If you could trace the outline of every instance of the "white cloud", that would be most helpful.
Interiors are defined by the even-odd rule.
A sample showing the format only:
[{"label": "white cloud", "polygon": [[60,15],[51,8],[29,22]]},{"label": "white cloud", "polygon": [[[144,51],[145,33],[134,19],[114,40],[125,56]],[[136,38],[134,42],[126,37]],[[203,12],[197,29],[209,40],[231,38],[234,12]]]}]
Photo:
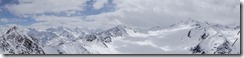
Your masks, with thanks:
[{"label": "white cloud", "polygon": [[[19,2],[19,4],[12,4],[5,6],[8,10],[12,12],[12,13],[21,17],[31,17],[31,18],[36,20],[37,21],[42,21],[28,26],[29,27],[33,27],[39,29],[45,29],[51,27],[56,27],[60,26],[69,27],[84,27],[95,30],[95,29],[99,29],[103,30],[106,29],[111,28],[121,23],[120,22],[120,21],[115,19],[111,19],[113,18],[108,16],[113,16],[113,14],[109,14],[103,13],[104,14],[93,15],[85,17],[77,15],[74,15],[74,17],[72,14],[80,13],[76,11],[83,11],[84,6],[86,6],[86,4],[85,3],[89,0],[18,0]],[[108,1],[109,0],[97,0],[93,5],[95,9],[98,9],[104,6]],[[43,13],[62,13],[60,12],[65,12],[65,15],[68,15],[69,17],[60,16],[50,15],[46,15]],[[37,15],[37,14],[41,14],[42,15]],[[72,16],[70,16],[71,14]]]},{"label": "white cloud", "polygon": [[0,22],[9,22],[9,19],[3,18],[2,19],[1,17]]},{"label": "white cloud", "polygon": [[109,0],[96,0],[96,1],[93,5],[93,6],[95,9],[99,9],[103,7],[108,1]]},{"label": "white cloud", "polygon": [[28,21],[26,19],[22,19],[14,18],[0,18],[0,22],[8,23],[9,22],[21,22]]},{"label": "white cloud", "polygon": [[[120,22],[116,20],[100,19],[101,20],[97,19],[99,20],[89,21],[83,19],[85,18],[78,16],[69,17],[65,17],[53,16],[54,15],[50,16],[42,15],[44,16],[38,16],[34,18],[38,21],[42,21],[41,22],[30,25],[29,27],[37,28],[38,29],[45,30],[47,28],[54,27],[58,27],[60,26],[74,28],[79,27],[83,27],[93,30],[103,30],[114,27],[115,26],[119,24],[120,24]],[[91,17],[94,18],[100,18],[98,17]]]},{"label": "white cloud", "polygon": [[[176,21],[183,19],[188,19],[190,18],[203,21],[207,21],[206,20],[217,23],[224,23],[222,24],[231,23],[238,23],[240,18],[239,9],[240,11],[239,5],[239,1],[235,0],[236,1],[230,0],[219,1],[217,0],[173,0],[114,0],[114,3],[117,5],[115,13],[121,13],[122,16],[125,16],[123,17],[118,17],[120,21],[124,22],[122,23],[138,26],[148,26],[148,27],[157,25],[161,25],[166,24],[173,23]],[[221,21],[224,20],[224,22]]]},{"label": "white cloud", "polygon": [[[68,17],[54,16],[42,15],[44,16],[33,16],[37,14],[48,13],[53,13],[66,12],[67,16],[78,12],[75,11],[82,11],[83,9],[84,3],[88,0],[19,0],[21,4],[15,4],[4,6],[13,13],[17,15],[24,16],[27,14],[31,15],[38,21],[43,21],[45,22],[41,22],[31,25],[32,26],[47,26],[45,27],[63,26],[72,27],[81,26],[93,29],[98,28],[100,29],[105,28],[110,28],[119,24],[122,24],[130,26],[145,27],[150,27],[158,25],[168,25],[172,23],[175,23],[180,20],[184,19],[188,19],[190,18],[198,20],[205,21],[207,20],[212,22],[225,24],[230,23],[239,23],[240,19],[240,2],[237,0],[225,0],[221,1],[215,0],[112,0],[115,5],[115,10],[111,12],[108,12],[95,15],[90,15],[83,17],[77,15],[77,16]],[[99,9],[103,7],[105,5],[104,4],[108,3],[108,0],[96,0],[96,2],[92,5],[95,9]]]},{"label": "white cloud", "polygon": [[18,0],[19,2],[19,4],[12,4],[5,6],[8,10],[15,14],[20,16],[27,15],[33,15],[45,13],[57,13],[67,11],[79,11],[84,10],[81,8],[85,5],[82,5],[87,1],[85,0]]}]

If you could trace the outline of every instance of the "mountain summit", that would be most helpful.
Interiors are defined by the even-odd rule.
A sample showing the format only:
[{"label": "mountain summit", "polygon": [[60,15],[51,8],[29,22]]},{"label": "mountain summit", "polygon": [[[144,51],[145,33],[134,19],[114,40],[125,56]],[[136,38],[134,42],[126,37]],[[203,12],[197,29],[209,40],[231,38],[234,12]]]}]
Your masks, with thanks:
[{"label": "mountain summit", "polygon": [[1,43],[0,41],[1,45],[0,44],[1,51],[2,51],[6,53],[15,54],[45,54],[45,52],[43,52],[42,48],[39,46],[38,45],[36,42],[37,39],[30,38],[28,35],[23,34],[23,32],[18,29],[19,28],[15,26],[11,28],[5,33],[7,34],[2,35],[0,39]]}]

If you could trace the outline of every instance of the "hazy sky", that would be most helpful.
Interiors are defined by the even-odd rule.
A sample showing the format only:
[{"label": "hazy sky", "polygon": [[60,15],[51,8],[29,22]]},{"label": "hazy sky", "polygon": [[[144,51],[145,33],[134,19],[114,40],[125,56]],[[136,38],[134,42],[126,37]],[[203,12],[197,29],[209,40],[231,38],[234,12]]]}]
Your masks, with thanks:
[{"label": "hazy sky", "polygon": [[239,24],[240,20],[240,1],[238,0],[182,0],[0,0],[0,25],[4,25],[13,24],[29,27],[44,29],[50,27],[64,26],[67,27],[83,27],[93,29],[104,29],[113,27],[120,24],[131,26],[144,27],[150,27],[158,25],[164,25],[176,22],[177,21],[185,19],[193,19],[203,21],[210,21],[215,23],[226,24],[236,23]]}]

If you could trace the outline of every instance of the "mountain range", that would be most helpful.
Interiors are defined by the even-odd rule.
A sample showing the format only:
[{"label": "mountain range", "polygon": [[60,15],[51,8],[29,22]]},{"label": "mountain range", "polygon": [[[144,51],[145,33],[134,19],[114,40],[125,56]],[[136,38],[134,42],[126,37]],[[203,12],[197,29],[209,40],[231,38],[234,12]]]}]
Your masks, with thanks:
[{"label": "mountain range", "polygon": [[5,54],[240,54],[240,25],[222,25],[213,23],[196,21],[197,20],[186,20],[167,26],[155,26],[151,28],[143,28],[145,29],[140,28],[132,27],[121,25],[116,26],[112,28],[98,32],[90,32],[81,28],[69,28],[65,27],[49,28],[44,31],[39,30],[34,28],[30,28],[22,29],[17,26],[11,26],[10,28],[2,26],[0,27],[2,28],[0,36],[0,53]]}]

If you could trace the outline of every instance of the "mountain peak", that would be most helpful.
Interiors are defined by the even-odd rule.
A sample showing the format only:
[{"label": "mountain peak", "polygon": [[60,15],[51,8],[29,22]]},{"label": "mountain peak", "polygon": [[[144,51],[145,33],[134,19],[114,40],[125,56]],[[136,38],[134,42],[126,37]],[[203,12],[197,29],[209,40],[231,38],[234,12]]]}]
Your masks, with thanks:
[{"label": "mountain peak", "polygon": [[198,24],[203,23],[203,22],[196,20],[190,19],[186,19],[188,20],[182,20],[177,24],[189,24],[187,25]]},{"label": "mountain peak", "polygon": [[11,33],[10,32],[18,30],[18,27],[16,26],[14,26],[10,28],[6,33],[7,34]]},{"label": "mountain peak", "polygon": [[0,49],[3,52],[7,52],[13,54],[44,54],[44,53],[41,47],[37,45],[39,44],[35,41],[39,41],[38,40],[30,37],[21,31],[19,29],[17,26],[14,26],[12,27],[8,30],[7,30],[6,34],[2,35],[2,38],[0,38],[0,48],[4,48],[5,49]]},{"label": "mountain peak", "polygon": [[118,25],[114,28],[125,28],[127,27],[122,25]]}]

